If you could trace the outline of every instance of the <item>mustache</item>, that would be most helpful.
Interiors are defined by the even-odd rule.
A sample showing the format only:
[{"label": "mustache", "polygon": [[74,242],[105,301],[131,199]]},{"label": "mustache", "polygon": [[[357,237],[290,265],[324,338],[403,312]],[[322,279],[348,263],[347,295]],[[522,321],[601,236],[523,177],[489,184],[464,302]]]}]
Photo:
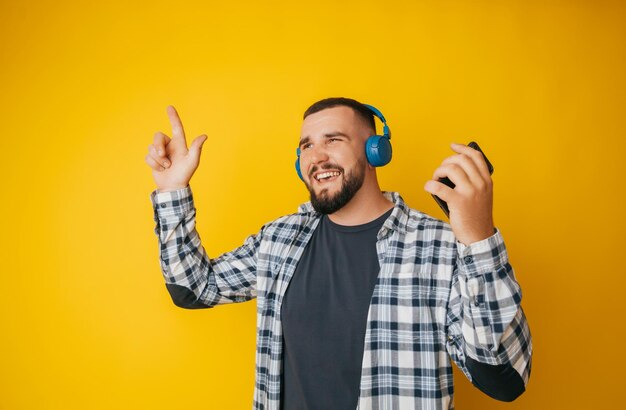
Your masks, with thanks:
[{"label": "mustache", "polygon": [[330,163],[325,163],[320,166],[316,165],[314,165],[309,173],[309,177],[312,177],[313,174],[319,170],[322,169],[322,170],[333,169],[339,170],[342,174],[344,173],[344,169],[336,164]]}]

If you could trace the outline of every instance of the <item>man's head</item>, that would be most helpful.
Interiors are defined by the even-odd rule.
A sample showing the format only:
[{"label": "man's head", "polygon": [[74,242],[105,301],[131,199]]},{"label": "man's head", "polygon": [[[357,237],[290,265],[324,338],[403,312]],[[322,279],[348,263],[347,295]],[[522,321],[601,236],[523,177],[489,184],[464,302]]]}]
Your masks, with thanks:
[{"label": "man's head", "polygon": [[375,168],[368,164],[365,153],[365,143],[368,137],[375,134],[374,114],[362,104],[354,100],[346,98],[328,98],[315,103],[305,111],[300,143],[300,167],[304,181],[310,193],[312,206],[320,213],[331,214],[345,206],[362,187],[364,183],[376,182],[375,175]]}]

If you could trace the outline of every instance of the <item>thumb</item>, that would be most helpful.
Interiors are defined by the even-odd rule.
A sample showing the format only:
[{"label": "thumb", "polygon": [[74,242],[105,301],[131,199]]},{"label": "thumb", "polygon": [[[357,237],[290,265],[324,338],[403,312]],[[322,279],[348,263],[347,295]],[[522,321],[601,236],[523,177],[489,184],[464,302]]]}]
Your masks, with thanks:
[{"label": "thumb", "polygon": [[194,139],[189,149],[189,150],[194,156],[199,157],[201,153],[202,147],[204,143],[208,138],[207,136],[203,134]]}]

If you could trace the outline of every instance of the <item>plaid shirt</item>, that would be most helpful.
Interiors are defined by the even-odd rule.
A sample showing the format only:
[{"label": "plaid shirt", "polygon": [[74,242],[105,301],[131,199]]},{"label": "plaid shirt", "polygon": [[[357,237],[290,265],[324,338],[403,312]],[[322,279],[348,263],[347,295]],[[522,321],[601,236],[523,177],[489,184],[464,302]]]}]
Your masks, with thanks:
[{"label": "plaid shirt", "polygon": [[[449,225],[408,207],[398,193],[383,193],[396,206],[377,234],[377,250],[381,270],[369,306],[362,364],[358,409],[454,409],[451,359],[471,381],[471,375],[465,363],[467,356],[486,365],[511,364],[526,384],[529,377],[532,349],[530,332],[521,305],[521,291],[509,262],[504,243],[499,231],[489,238],[466,246],[456,240]],[[150,196],[154,211],[155,232],[159,239],[161,269],[174,303],[185,308],[207,308],[220,304],[257,299],[256,377],[253,409],[278,410],[280,406],[282,346],[281,302],[303,251],[322,216],[314,211],[310,203],[302,204],[297,213],[281,217],[263,226],[257,234],[249,236],[239,248],[211,259],[207,256],[195,227],[195,209],[190,186],[179,190],[159,193],[156,189]]]}]

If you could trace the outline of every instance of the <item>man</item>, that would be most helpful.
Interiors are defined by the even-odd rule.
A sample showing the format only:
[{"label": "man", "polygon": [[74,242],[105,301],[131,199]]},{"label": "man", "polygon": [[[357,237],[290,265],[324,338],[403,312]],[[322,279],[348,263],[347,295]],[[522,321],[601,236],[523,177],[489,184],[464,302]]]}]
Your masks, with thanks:
[{"label": "man", "polygon": [[[529,329],[520,303],[522,298],[499,231],[494,227],[492,217],[492,181],[481,153],[463,145],[451,145],[456,154],[444,160],[424,189],[447,202],[450,212],[450,225],[408,207],[397,193],[381,192],[376,177],[376,160],[370,159],[368,138],[376,134],[374,115],[385,121],[379,111],[349,98],[332,98],[318,101],[305,112],[297,160],[298,172],[310,193],[311,201],[301,206],[298,212],[264,225],[258,233],[247,238],[241,247],[212,259],[206,255],[195,227],[195,210],[189,182],[198,165],[205,136],[196,137],[188,151],[182,125],[174,107],[168,107],[174,138],[157,132],[146,161],[151,167],[158,188],[151,195],[160,247],[161,266],[168,290],[176,306],[193,309],[258,298],[255,409],[414,409],[454,408],[451,359],[480,390],[499,400],[512,401],[524,391],[529,378],[532,349]],[[446,176],[456,184],[453,190],[438,181]]]}]

